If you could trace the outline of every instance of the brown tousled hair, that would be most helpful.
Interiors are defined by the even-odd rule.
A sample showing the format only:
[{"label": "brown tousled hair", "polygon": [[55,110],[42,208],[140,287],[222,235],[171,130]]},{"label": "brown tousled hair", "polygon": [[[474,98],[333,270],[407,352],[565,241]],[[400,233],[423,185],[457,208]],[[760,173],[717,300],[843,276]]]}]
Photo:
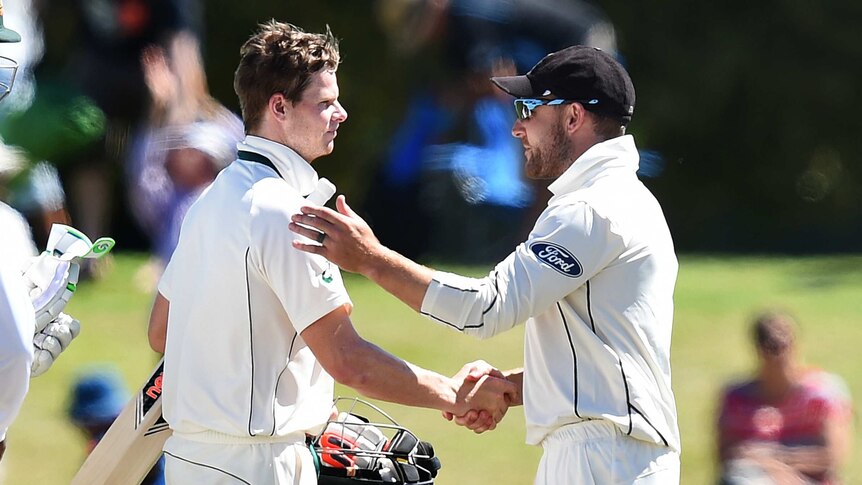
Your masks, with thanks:
[{"label": "brown tousled hair", "polygon": [[338,42],[328,26],[323,34],[306,33],[300,28],[291,24],[271,20],[260,25],[258,30],[242,47],[240,51],[241,59],[234,76],[234,89],[239,98],[245,129],[247,133],[256,128],[272,95],[280,92],[295,105],[300,100],[303,92],[310,82],[312,75],[323,69],[335,70],[340,62]]},{"label": "brown tousled hair", "polygon": [[787,349],[793,346],[795,339],[795,321],[790,315],[776,311],[770,311],[760,315],[756,318],[752,328],[753,337],[756,347],[771,355],[777,355],[782,353]]}]

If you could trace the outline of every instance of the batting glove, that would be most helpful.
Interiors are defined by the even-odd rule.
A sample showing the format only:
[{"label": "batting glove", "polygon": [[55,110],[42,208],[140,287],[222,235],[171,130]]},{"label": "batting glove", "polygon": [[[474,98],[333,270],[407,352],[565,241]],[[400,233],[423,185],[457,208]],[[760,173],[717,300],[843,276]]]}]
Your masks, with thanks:
[{"label": "batting glove", "polygon": [[51,322],[59,316],[75,292],[80,272],[80,266],[78,262],[79,258],[100,258],[109,252],[116,242],[110,238],[100,238],[94,244],[81,232],[71,227],[59,224],[54,224],[50,233],[46,251],[29,261],[22,271],[22,280],[34,306],[36,321],[36,333],[40,332]]},{"label": "batting glove", "polygon": [[52,321],[57,318],[68,303],[76,289],[81,267],[77,262],[62,260],[46,251],[29,261],[22,274],[24,284],[35,310],[36,324],[36,333],[40,332]]},{"label": "batting glove", "polygon": [[60,313],[59,316],[35,334],[33,341],[34,349],[34,358],[31,370],[31,378],[41,375],[47,371],[59,356],[70,344],[73,339],[80,334],[80,321],[64,313]]}]

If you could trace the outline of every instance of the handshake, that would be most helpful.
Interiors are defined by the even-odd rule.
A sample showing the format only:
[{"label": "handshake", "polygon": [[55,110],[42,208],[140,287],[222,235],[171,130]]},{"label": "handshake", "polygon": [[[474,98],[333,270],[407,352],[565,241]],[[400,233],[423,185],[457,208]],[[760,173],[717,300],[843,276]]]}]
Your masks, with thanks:
[{"label": "handshake", "polygon": [[515,379],[513,375],[508,377],[486,362],[480,360],[464,365],[460,371],[452,378],[458,388],[457,393],[456,409],[443,412],[443,417],[469,429],[478,434],[495,429],[497,424],[502,420],[510,406],[522,404],[520,372]]}]

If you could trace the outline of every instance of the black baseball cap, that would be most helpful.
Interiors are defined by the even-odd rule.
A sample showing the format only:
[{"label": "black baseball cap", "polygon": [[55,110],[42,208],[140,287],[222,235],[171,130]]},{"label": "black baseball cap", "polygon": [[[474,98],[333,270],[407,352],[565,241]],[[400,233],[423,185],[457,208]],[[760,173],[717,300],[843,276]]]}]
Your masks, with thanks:
[{"label": "black baseball cap", "polygon": [[626,123],[630,121],[633,114],[635,101],[635,91],[629,75],[619,62],[612,56],[600,49],[588,46],[575,45],[547,55],[534,66],[526,75],[516,76],[492,77],[491,81],[506,93],[519,98],[543,98],[578,100],[587,110],[608,116],[615,117]]}]

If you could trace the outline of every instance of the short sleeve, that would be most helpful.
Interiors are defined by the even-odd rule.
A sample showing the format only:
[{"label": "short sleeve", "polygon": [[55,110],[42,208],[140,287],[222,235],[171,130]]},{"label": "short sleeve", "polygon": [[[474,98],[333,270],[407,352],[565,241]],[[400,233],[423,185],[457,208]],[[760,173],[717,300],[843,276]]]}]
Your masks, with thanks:
[{"label": "short sleeve", "polygon": [[267,280],[271,288],[280,302],[297,332],[301,332],[311,324],[342,305],[351,304],[338,267],[322,257],[297,250],[291,245],[291,241],[299,237],[288,229],[292,209],[298,211],[300,199],[294,204],[263,204],[256,213],[251,226],[251,234],[252,260]]}]

